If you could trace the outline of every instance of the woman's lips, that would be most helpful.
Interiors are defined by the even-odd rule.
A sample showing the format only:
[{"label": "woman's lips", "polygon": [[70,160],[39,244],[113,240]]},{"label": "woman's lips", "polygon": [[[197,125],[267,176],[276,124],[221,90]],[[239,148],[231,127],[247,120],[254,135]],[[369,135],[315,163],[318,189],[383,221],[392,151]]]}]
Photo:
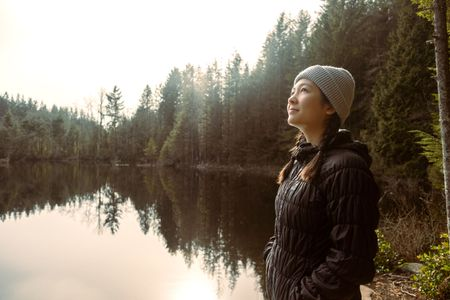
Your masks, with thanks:
[{"label": "woman's lips", "polygon": [[288,113],[290,114],[298,111],[299,110],[293,109],[289,109]]}]

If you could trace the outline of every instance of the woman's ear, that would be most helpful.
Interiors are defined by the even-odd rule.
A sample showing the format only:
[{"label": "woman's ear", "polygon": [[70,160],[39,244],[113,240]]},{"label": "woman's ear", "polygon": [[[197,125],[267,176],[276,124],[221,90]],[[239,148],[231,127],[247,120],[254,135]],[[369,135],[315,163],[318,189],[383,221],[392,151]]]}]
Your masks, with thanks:
[{"label": "woman's ear", "polygon": [[325,112],[327,115],[331,115],[335,113],[336,111],[334,107],[328,104],[326,104],[325,111]]}]

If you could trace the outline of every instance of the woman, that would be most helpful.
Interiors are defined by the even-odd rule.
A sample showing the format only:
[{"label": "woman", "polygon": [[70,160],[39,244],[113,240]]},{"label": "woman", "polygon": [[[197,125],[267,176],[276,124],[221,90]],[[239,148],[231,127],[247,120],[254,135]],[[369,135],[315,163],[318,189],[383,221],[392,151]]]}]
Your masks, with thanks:
[{"label": "woman", "polygon": [[264,257],[266,264],[266,292],[269,299],[283,299],[326,300],[330,299],[349,300],[361,299],[360,285],[372,281],[375,271],[373,260],[378,249],[376,232],[379,218],[378,206],[379,189],[369,168],[372,160],[365,144],[353,139],[349,130],[339,129],[349,115],[354,96],[354,79],[347,70],[330,66],[314,65],[300,72],[295,79],[291,94],[287,104],[288,116],[288,123],[300,129],[295,147],[291,149],[291,159],[280,172],[277,182],[279,186],[275,201],[275,219],[274,234],[264,248]]}]

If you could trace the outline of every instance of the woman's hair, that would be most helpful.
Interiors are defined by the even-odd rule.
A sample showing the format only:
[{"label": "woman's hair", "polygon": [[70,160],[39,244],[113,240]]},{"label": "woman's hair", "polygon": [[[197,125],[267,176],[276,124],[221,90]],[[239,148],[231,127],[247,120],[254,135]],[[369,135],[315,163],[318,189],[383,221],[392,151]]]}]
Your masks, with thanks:
[{"label": "woman's hair", "polygon": [[[338,131],[340,126],[340,119],[336,111],[328,120],[323,136],[319,145],[318,151],[315,155],[302,170],[297,176],[296,179],[301,179],[305,181],[310,181],[315,178],[318,174],[322,163],[323,155],[324,150],[326,150],[330,142],[335,135]],[[295,157],[292,155],[296,150],[300,143],[304,142],[306,140],[302,132],[301,131],[295,136],[296,141],[295,146],[288,151],[291,153],[291,158],[282,169],[279,173],[276,183],[281,184],[285,179],[287,177],[293,166]],[[331,105],[329,101],[321,91],[322,97],[322,101]]]}]

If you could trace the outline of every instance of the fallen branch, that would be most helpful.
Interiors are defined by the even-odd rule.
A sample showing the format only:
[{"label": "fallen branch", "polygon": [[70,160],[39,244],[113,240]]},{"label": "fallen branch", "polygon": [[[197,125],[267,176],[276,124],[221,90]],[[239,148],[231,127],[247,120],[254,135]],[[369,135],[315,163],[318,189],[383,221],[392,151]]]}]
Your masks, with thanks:
[{"label": "fallen branch", "polygon": [[402,286],[400,287],[401,291],[402,292],[410,296],[415,297],[416,297],[416,295],[405,290],[404,290]]}]

